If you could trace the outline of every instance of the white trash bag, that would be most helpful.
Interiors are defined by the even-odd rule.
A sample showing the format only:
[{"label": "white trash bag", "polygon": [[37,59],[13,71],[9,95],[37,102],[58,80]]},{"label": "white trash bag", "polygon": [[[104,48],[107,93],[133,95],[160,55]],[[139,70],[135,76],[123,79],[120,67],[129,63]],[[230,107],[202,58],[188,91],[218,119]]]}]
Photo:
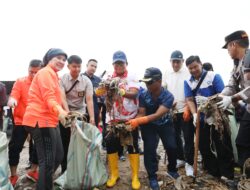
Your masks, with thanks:
[{"label": "white trash bag", "polygon": [[106,183],[108,176],[105,166],[101,158],[101,153],[102,135],[96,127],[86,122],[77,120],[75,123],[75,127],[72,127],[69,148],[67,158],[67,170],[57,179],[56,179],[55,183],[65,189],[76,190],[80,190],[91,189],[102,185]]},{"label": "white trash bag", "polygon": [[0,190],[13,190],[13,188],[9,180],[9,172],[8,155],[8,143],[6,133],[0,131]]}]

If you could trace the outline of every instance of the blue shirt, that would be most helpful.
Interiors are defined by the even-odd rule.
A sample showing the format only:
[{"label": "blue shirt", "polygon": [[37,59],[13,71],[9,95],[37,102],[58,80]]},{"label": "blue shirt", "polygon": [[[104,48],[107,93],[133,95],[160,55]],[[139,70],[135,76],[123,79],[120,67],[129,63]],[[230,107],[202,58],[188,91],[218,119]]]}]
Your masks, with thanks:
[{"label": "blue shirt", "polygon": [[[220,75],[218,74],[216,74],[212,71],[208,71],[207,74],[202,83],[197,91],[198,92],[194,95],[193,94],[192,89],[193,91],[196,87],[199,81],[195,80],[195,79],[192,75],[191,78],[189,80],[185,80],[184,83],[184,90],[185,96],[186,98],[198,95],[208,97],[214,95],[218,93],[221,93],[224,88],[224,84],[222,79]],[[206,74],[205,73],[205,71],[203,69],[202,75]]]},{"label": "blue shirt", "polygon": [[[206,76],[201,84],[199,89],[198,89],[196,94],[193,94],[192,89],[193,91],[196,87],[199,81],[195,80],[195,79],[192,75],[191,77],[188,81],[184,81],[184,87],[185,97],[193,97],[198,95],[208,97],[216,94],[221,93],[224,88],[224,83],[220,75],[218,74],[216,74],[212,71],[208,71]],[[202,122],[204,119],[204,115],[202,112],[200,118]],[[203,69],[202,76],[205,74],[205,71]],[[195,104],[196,106],[196,101]]]},{"label": "blue shirt", "polygon": [[[153,100],[153,98],[149,91],[147,90],[142,91],[139,97],[139,107],[142,107],[146,109],[146,115],[150,115],[155,113],[159,107],[160,105],[164,106],[169,109],[171,109],[173,104],[174,98],[172,94],[167,90],[163,88],[161,90],[160,96],[156,99],[158,100]],[[167,124],[171,119],[169,113],[167,113],[162,117],[152,122],[151,123],[158,126]]]}]

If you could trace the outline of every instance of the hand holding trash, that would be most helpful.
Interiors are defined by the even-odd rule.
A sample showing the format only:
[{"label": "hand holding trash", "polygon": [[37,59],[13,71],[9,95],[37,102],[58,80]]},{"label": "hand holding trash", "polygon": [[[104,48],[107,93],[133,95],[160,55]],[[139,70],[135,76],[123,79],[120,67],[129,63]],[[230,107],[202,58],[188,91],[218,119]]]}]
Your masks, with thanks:
[{"label": "hand holding trash", "polygon": [[218,106],[220,108],[224,110],[226,110],[228,107],[232,102],[232,97],[230,96],[226,96],[220,95],[218,96],[222,98],[222,100],[220,102],[216,103]]},{"label": "hand holding trash", "polygon": [[107,92],[105,87],[101,86],[99,86],[99,87],[95,89],[95,92],[96,96],[104,96]]},{"label": "hand holding trash", "polygon": [[17,100],[11,97],[10,97],[7,104],[10,108],[13,108],[17,106]]},{"label": "hand holding trash", "polygon": [[203,96],[195,96],[195,100],[197,105],[199,106],[205,103],[208,99],[207,97]]},{"label": "hand holding trash", "polygon": [[126,124],[131,126],[132,130],[136,129],[138,126],[149,123],[149,120],[147,116],[143,116],[145,117],[134,118],[136,119],[131,119],[127,122],[126,123]]},{"label": "hand holding trash", "polygon": [[68,114],[60,105],[58,105],[54,107],[56,108],[54,109],[57,109],[58,117],[59,120],[64,127],[66,124],[66,118]]}]

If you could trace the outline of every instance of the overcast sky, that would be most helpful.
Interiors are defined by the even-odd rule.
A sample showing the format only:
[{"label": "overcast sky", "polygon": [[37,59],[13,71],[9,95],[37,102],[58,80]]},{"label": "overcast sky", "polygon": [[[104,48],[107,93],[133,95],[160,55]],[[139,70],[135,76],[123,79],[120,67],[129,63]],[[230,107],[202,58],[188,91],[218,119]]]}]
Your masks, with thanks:
[{"label": "overcast sky", "polygon": [[[191,55],[199,55],[202,62],[211,62],[214,66],[216,72],[221,74],[226,84],[233,64],[226,50],[220,49],[224,44],[224,37],[235,30],[244,30],[250,35],[249,10],[250,0],[159,0],[91,0],[87,1],[63,0],[25,0],[5,1],[1,0],[0,5],[0,80],[14,80],[27,74],[27,66],[31,59],[41,59],[49,48],[56,47],[64,49],[69,55],[76,54],[81,56],[84,62],[83,70],[88,59],[93,58],[99,60],[97,75],[106,70],[112,70],[112,53],[117,50],[122,50],[127,54],[129,71],[137,72],[139,78],[143,75],[145,68],[152,66],[157,67],[164,71],[170,68],[169,60],[171,52],[177,49],[182,51],[185,58]],[[60,75],[68,71],[66,66]]]}]

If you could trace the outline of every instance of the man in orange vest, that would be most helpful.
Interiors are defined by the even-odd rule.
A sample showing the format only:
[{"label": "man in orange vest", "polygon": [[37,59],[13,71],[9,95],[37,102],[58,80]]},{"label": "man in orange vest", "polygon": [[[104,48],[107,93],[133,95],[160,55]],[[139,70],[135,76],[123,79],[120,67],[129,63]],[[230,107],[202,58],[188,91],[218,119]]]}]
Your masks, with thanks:
[{"label": "man in orange vest", "polygon": [[[26,138],[27,140],[28,133],[22,124],[24,115],[27,105],[27,101],[29,89],[33,78],[37,72],[41,69],[42,61],[38,60],[32,60],[29,65],[28,72],[28,76],[21,78],[17,79],[14,85],[9,98],[8,102],[8,106],[15,109],[13,114],[14,118],[14,126],[11,138],[9,144],[9,161],[10,169],[11,173],[10,180],[13,186],[15,186],[18,179],[17,172],[17,167],[19,162],[20,154],[23,148]],[[38,163],[36,153],[37,152],[33,151],[31,161],[32,163],[31,170],[26,174],[28,178],[36,182],[38,178],[37,165]]]}]

